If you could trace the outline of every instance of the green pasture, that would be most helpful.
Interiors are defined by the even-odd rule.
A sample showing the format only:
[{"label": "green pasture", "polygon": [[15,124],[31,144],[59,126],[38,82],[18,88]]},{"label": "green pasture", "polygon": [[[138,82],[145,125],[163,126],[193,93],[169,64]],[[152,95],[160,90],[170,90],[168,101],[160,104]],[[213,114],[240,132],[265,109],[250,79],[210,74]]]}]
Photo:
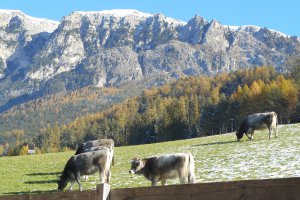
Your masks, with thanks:
[{"label": "green pasture", "polygon": [[[129,174],[131,157],[144,157],[168,153],[183,152],[191,152],[195,158],[195,173],[197,182],[210,182],[240,180],[253,179],[259,179],[291,177],[300,177],[300,124],[279,126],[279,138],[273,138],[269,140],[267,131],[257,131],[254,135],[254,141],[248,141],[245,136],[241,142],[236,142],[235,133],[230,133],[221,135],[153,144],[132,146],[118,147],[115,148],[115,165],[112,169],[112,177],[111,188],[118,188],[146,186],[150,186],[150,182],[141,176]],[[56,191],[57,187],[56,181],[58,176],[63,169],[65,164],[68,159],[75,152],[67,152],[63,153],[54,153],[39,155],[33,155],[13,157],[0,157],[0,195],[7,195],[27,193],[39,193]],[[84,189],[94,189],[100,180],[98,174],[95,174],[86,181],[82,181]],[[172,180],[168,184],[177,184],[179,180]],[[76,184],[73,189],[78,190],[78,186]]]}]

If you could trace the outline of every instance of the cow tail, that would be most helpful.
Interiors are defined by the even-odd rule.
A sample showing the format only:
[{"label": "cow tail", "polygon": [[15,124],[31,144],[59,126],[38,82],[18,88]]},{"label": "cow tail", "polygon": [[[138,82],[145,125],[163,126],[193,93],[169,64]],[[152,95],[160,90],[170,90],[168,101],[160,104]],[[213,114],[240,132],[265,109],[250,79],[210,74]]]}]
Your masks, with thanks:
[{"label": "cow tail", "polygon": [[112,164],[114,167],[115,163],[115,157],[113,153],[112,160]]},{"label": "cow tail", "polygon": [[188,153],[188,159],[189,157],[188,166],[188,183],[193,183],[195,182],[194,173],[194,159],[192,155],[193,154]]},{"label": "cow tail", "polygon": [[276,120],[276,128],[278,125],[278,117],[276,113],[274,111],[274,113]]}]

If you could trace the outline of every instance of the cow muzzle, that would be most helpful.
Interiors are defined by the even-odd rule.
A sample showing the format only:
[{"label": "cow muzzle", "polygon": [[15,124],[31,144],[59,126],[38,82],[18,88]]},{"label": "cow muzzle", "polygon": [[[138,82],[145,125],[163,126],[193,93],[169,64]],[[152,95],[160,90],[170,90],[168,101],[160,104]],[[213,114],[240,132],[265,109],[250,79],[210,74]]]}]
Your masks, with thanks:
[{"label": "cow muzzle", "polygon": [[135,171],[134,170],[130,170],[129,173],[131,174],[135,174]]}]

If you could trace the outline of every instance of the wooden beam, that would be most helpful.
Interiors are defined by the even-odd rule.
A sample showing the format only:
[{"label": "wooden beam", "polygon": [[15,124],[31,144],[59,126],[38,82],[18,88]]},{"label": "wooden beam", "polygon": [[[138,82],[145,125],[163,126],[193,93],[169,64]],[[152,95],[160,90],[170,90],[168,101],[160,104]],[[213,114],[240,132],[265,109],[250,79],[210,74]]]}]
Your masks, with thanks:
[{"label": "wooden beam", "polygon": [[268,199],[277,200],[287,199],[292,200],[299,200],[300,196],[300,178],[288,178],[286,179],[255,180],[212,183],[194,184],[150,187],[119,189],[112,190],[110,194],[110,199],[113,200],[162,200],[208,200],[254,200],[264,200]]},{"label": "wooden beam", "polygon": [[102,184],[97,185],[95,200],[108,200],[109,195],[110,191],[110,185],[106,183]]},{"label": "wooden beam", "polygon": [[4,196],[0,196],[0,200],[95,200],[95,190],[87,190],[80,192],[81,191],[63,192],[48,193],[38,194],[26,194],[22,195]]},{"label": "wooden beam", "polygon": [[88,190],[82,191],[49,193],[39,194],[29,194],[9,196],[0,196],[0,200],[80,200],[107,200],[108,198],[111,200],[185,200],[251,200],[266,200],[270,199],[275,200],[284,200],[282,199],[296,200],[300,200],[300,177],[294,178],[259,180],[236,181],[228,182],[206,183],[195,184],[177,185],[150,187],[120,189],[114,189],[110,191],[110,186],[107,184],[103,184],[97,185],[97,190]]}]

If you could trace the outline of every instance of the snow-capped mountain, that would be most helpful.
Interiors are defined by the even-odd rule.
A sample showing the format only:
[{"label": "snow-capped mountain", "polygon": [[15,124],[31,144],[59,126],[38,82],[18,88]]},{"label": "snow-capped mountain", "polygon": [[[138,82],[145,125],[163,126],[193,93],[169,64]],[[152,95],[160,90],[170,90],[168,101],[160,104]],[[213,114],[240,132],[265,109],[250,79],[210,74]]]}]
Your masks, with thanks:
[{"label": "snow-capped mountain", "polygon": [[[16,10],[0,10],[0,47],[1,51],[0,52],[0,77],[4,75],[3,71],[7,66],[7,62],[14,59],[19,55],[15,55],[24,53],[21,49],[30,43],[34,41],[39,37],[45,38],[53,32],[58,26],[59,22],[57,22],[45,19],[34,18],[26,15],[20,11]],[[21,61],[26,63],[26,60]]]},{"label": "snow-capped mountain", "polygon": [[282,71],[285,67],[285,63],[288,58],[299,53],[300,41],[297,36],[288,36],[280,32],[254,26],[243,26],[239,27],[224,25],[215,20],[209,22],[198,15],[186,22],[166,17],[162,14],[153,14],[143,13],[136,10],[109,10],[94,12],[74,12],[62,19],[60,23],[50,20],[33,18],[19,11],[0,10],[0,97],[0,111],[18,102],[46,94],[75,89],[88,85],[105,86],[117,86],[130,81],[140,81],[148,85],[157,84],[158,79],[162,82],[185,75],[192,75],[205,74],[210,75],[238,69],[264,65],[272,65]]}]

